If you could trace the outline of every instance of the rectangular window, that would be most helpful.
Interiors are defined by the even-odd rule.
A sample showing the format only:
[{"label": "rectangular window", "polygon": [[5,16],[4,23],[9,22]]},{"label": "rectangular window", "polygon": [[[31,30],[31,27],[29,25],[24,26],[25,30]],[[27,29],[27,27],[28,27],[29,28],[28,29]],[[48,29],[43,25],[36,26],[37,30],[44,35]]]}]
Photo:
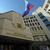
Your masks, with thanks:
[{"label": "rectangular window", "polygon": [[34,32],[34,28],[32,27],[31,28]]},{"label": "rectangular window", "polygon": [[38,30],[40,30],[39,26],[38,28],[37,26]]},{"label": "rectangular window", "polygon": [[33,22],[35,22],[35,19],[33,19]]},{"label": "rectangular window", "polygon": [[33,17],[30,17],[30,19],[33,19]]},{"label": "rectangular window", "polygon": [[26,18],[27,21],[29,18]]},{"label": "rectangular window", "polygon": [[32,19],[31,22],[33,22]]},{"label": "rectangular window", "polygon": [[30,23],[30,20],[29,21]]},{"label": "rectangular window", "polygon": [[35,26],[34,29],[35,30],[37,30]]},{"label": "rectangular window", "polygon": [[35,15],[34,18],[36,18]]},{"label": "rectangular window", "polygon": [[47,27],[50,32],[50,26],[47,26]]},{"label": "rectangular window", "polygon": [[29,27],[29,24],[25,24],[25,25]]},{"label": "rectangular window", "polygon": [[34,23],[31,24],[34,26]]},{"label": "rectangular window", "polygon": [[43,30],[43,29],[40,25],[41,30]]},{"label": "rectangular window", "polygon": [[38,21],[37,18],[36,21]]},{"label": "rectangular window", "polygon": [[37,21],[38,25],[40,25],[39,21],[38,23]]},{"label": "rectangular window", "polygon": [[31,22],[30,25],[31,26],[32,26]]}]

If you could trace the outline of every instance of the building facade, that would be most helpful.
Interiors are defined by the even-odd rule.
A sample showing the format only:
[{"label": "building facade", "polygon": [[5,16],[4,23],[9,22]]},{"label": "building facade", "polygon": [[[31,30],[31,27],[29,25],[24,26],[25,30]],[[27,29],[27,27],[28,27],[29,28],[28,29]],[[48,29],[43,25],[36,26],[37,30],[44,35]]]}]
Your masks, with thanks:
[{"label": "building facade", "polygon": [[[26,26],[28,26],[33,34],[34,40],[37,41],[44,41],[42,40],[46,41],[47,40],[45,36],[46,35],[46,31],[47,29],[44,24],[40,18],[41,17],[36,16],[38,15],[33,15],[31,16],[25,16],[23,19]],[[43,39],[43,37],[44,37],[44,38]]]},{"label": "building facade", "polygon": [[[47,36],[49,40],[50,43],[50,3],[48,3],[48,0],[46,0],[43,6],[44,7],[39,7],[36,11],[32,13],[32,15],[36,14],[39,18],[40,16],[40,20],[43,22],[40,23],[44,22],[42,23],[46,26],[42,27],[47,31],[45,31]],[[39,47],[42,48],[44,47],[45,48],[49,47],[50,49],[50,45],[48,46],[49,45],[45,46],[46,45]],[[45,50],[47,49],[42,49]]]},{"label": "building facade", "polygon": [[[20,50],[20,49],[24,50],[28,50],[31,49],[29,50],[33,49],[29,46],[31,45],[32,47],[33,38],[32,34],[29,28],[26,26],[25,25],[23,21],[23,19],[21,15],[13,11],[11,11],[1,14],[0,15],[0,49],[3,50],[8,50],[8,49],[11,50]],[[9,48],[10,48],[11,49],[9,49]]]},{"label": "building facade", "polygon": [[44,9],[40,7],[39,7],[34,14],[33,12],[32,15],[35,14],[37,14],[40,18],[44,24],[47,28],[48,30],[48,34],[47,32],[48,35],[49,40],[50,38],[50,13],[49,15],[47,11],[44,10],[46,9]]},{"label": "building facade", "polygon": [[[44,48],[47,49],[47,46],[49,44],[48,41],[50,40],[48,39],[47,34],[50,33],[48,30],[48,28],[46,26],[43,22],[41,18],[35,12],[32,16],[25,16],[25,17],[23,17],[24,22],[26,26],[29,27],[32,33],[33,33],[33,37],[35,42],[33,42],[33,48],[34,48],[34,50],[41,50],[44,47]],[[39,49],[37,49],[38,47]],[[41,43],[41,42],[43,42]],[[44,46],[46,46],[44,47]],[[34,48],[34,47],[36,47]],[[41,48],[41,47],[43,47]],[[45,47],[46,47],[46,48]],[[35,49],[36,48],[36,49]]]}]

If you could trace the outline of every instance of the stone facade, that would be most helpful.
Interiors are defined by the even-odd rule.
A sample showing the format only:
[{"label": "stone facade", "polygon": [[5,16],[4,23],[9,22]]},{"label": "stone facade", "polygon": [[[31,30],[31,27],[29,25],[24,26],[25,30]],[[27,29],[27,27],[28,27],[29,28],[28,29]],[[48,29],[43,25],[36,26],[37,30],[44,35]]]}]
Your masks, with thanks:
[{"label": "stone facade", "polygon": [[11,11],[9,12],[5,12],[7,13],[0,14],[0,35],[12,37],[18,38],[22,39],[29,40],[33,41],[33,37],[31,32],[28,27],[25,26],[23,20],[22,16],[21,15],[16,13],[17,12]]}]

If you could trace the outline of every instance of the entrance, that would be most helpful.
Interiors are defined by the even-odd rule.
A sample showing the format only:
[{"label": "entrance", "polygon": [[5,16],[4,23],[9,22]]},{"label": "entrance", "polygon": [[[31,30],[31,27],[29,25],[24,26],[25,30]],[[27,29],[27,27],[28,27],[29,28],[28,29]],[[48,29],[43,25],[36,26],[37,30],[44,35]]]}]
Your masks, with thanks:
[{"label": "entrance", "polygon": [[33,46],[31,46],[32,42],[27,40],[22,39],[18,39],[6,37],[2,37],[1,39],[0,37],[0,50],[32,50],[32,48],[31,47]]},{"label": "entrance", "polygon": [[9,45],[7,44],[3,45],[5,44],[0,44],[0,50],[26,50],[30,49],[26,47],[28,46],[24,46],[23,44],[23,46],[17,45]]}]

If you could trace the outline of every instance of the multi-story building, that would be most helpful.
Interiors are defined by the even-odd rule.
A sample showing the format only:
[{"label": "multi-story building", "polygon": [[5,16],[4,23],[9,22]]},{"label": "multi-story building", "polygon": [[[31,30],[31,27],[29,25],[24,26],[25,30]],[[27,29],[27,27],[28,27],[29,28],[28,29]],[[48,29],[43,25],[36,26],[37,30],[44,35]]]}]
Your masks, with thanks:
[{"label": "multi-story building", "polygon": [[[35,44],[39,43],[37,44],[42,44],[43,43],[47,45],[47,43],[46,43],[48,39],[46,35],[47,31],[47,29],[42,21],[38,15],[33,15],[29,17],[30,16],[27,16],[23,18],[22,17],[21,15],[13,11],[11,11],[4,13],[0,14],[0,49],[4,49],[2,50],[6,49],[4,50],[9,49],[9,50],[12,49],[10,50],[14,49],[12,50],[16,49],[21,50],[19,49],[26,50],[24,49],[28,50],[32,50],[32,45],[36,45],[34,44],[37,43]],[[24,20],[24,21],[23,22],[23,20]],[[24,23],[25,23],[25,24],[24,25]],[[26,26],[25,27],[25,25],[26,25]],[[30,29],[29,30],[29,28],[30,28]],[[41,42],[42,43],[40,43],[40,42]],[[16,48],[16,46],[17,46],[17,47]],[[35,46],[33,46],[33,47],[34,47]]]},{"label": "multi-story building", "polygon": [[[39,7],[36,11],[36,12],[31,15],[36,14],[37,14],[45,25],[50,32],[50,14],[48,14],[47,10],[46,12],[44,8]],[[50,38],[48,35],[49,39],[50,39]],[[48,34],[49,35],[50,35],[50,33]]]},{"label": "multi-story building", "polygon": [[45,0],[44,4],[42,8],[44,10],[46,10],[44,11],[48,14],[50,14],[50,0]]},{"label": "multi-story building", "polygon": [[[44,8],[39,7],[35,12],[36,13],[32,13],[32,15],[35,14],[37,14],[45,25],[49,31],[50,32],[50,15],[47,10],[48,9],[44,10],[46,9]],[[49,32],[48,36],[50,40],[50,33]],[[48,6],[50,5],[46,6],[46,8],[50,8]]]},{"label": "multi-story building", "polygon": [[27,16],[23,17],[24,22],[26,26],[28,26],[33,34],[34,40],[37,41],[42,41],[45,40],[43,41],[47,40],[45,36],[47,32],[45,31],[48,31],[44,24],[40,18],[40,17],[34,14],[35,15],[29,16]]},{"label": "multi-story building", "polygon": [[[21,50],[19,49],[24,50],[29,50],[30,49],[31,50],[31,47],[30,46],[33,41],[33,37],[31,32],[29,28],[26,26],[25,25],[23,21],[23,19],[21,15],[13,11],[11,11],[4,13],[0,14],[0,49],[4,50],[8,50],[8,49],[11,50]],[[10,48],[11,49],[9,49],[9,48]]]},{"label": "multi-story building", "polygon": [[[47,48],[47,45],[50,45],[49,43],[50,37],[50,4],[46,2],[48,2],[48,0],[46,0],[43,7],[41,8],[40,6],[33,14],[32,12],[32,16],[26,16],[22,18],[23,17],[19,14],[13,11],[10,11],[5,13],[1,13],[0,16],[0,49],[3,50],[32,50],[32,46],[33,48],[33,50],[41,50],[42,47],[46,48],[45,47]],[[36,49],[39,48],[41,49]],[[48,19],[48,17],[49,17],[49,18]],[[24,20],[24,21],[23,22],[23,20]],[[49,1],[50,1],[50,0],[49,0]]]},{"label": "multi-story building", "polygon": [[[25,16],[25,17],[23,17],[23,19],[26,26],[28,26],[33,34],[33,37],[36,44],[36,45],[33,44],[33,46],[36,46],[37,45],[38,46],[37,44],[40,44],[41,43],[42,45],[45,44],[46,45],[50,44],[48,43],[48,40],[49,40],[48,37],[46,35],[49,33],[50,33],[48,30],[48,29],[43,22],[42,19],[40,19],[40,17],[37,14],[35,14],[31,16]],[[41,41],[39,42],[39,41]],[[40,46],[39,47],[40,48]],[[37,43],[36,42],[37,42]],[[42,43],[41,42],[42,42]],[[36,50],[36,49],[35,50]]]},{"label": "multi-story building", "polygon": [[[45,31],[48,38],[49,38],[49,41],[50,41],[50,11],[49,10],[50,10],[50,4],[49,3],[47,3],[47,0],[46,0],[45,5],[43,7],[40,7],[36,11],[32,13],[33,16],[35,14],[37,15],[37,17],[40,17],[40,20],[43,21],[41,23],[43,22],[43,23],[45,26],[44,27],[42,26],[46,31]],[[38,19],[39,19],[39,18]]]}]

